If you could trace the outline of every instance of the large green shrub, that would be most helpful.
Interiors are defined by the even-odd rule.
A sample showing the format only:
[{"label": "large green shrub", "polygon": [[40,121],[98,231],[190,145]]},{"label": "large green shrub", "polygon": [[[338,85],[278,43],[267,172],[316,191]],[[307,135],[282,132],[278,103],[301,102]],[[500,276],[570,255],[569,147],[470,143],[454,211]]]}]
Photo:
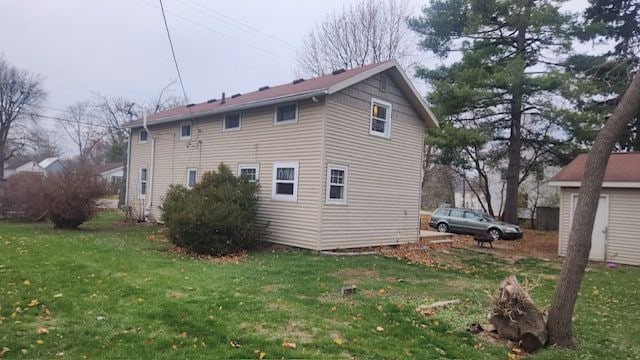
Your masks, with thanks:
[{"label": "large green shrub", "polygon": [[172,185],[165,196],[162,207],[162,219],[168,230],[170,240],[177,245],[199,253],[217,255],[221,255],[254,247],[267,235],[266,226],[256,222],[258,195],[258,184],[245,179],[235,177],[227,166],[221,164],[216,171],[205,173],[200,180],[191,190],[179,185]]}]

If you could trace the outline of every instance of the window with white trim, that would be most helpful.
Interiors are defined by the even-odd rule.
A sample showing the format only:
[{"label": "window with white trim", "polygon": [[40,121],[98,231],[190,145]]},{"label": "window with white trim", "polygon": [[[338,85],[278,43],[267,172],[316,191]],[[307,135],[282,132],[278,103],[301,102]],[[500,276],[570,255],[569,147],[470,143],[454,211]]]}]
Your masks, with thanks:
[{"label": "window with white trim", "polygon": [[190,189],[191,188],[196,184],[198,177],[198,173],[197,168],[188,168],[187,171],[186,183],[186,187]]},{"label": "window with white trim", "polygon": [[147,189],[148,175],[148,170],[146,166],[141,166],[139,170],[139,198],[143,200],[146,196]]},{"label": "window with white trim", "polygon": [[347,203],[348,171],[348,167],[342,165],[328,164],[327,167],[326,190],[326,204],[339,204],[346,205]]},{"label": "window with white trim", "polygon": [[277,105],[274,114],[274,124],[280,124],[293,123],[297,122],[298,114],[298,106],[296,102],[291,104]]},{"label": "window with white trim", "polygon": [[241,114],[239,113],[234,113],[230,114],[225,114],[223,121],[223,131],[237,130],[241,128]]},{"label": "window with white trim", "polygon": [[238,176],[246,178],[248,181],[255,182],[259,180],[259,165],[257,164],[239,164],[238,167]]},{"label": "window with white trim", "polygon": [[280,162],[273,164],[272,189],[272,200],[287,201],[297,201],[298,181],[298,171],[299,167],[298,162]]},{"label": "window with white trim", "polygon": [[148,132],[144,129],[141,129],[139,133],[139,143],[142,144],[147,143],[148,136]]},{"label": "window with white trim", "polygon": [[392,107],[390,103],[377,99],[373,98],[371,104],[371,109],[370,124],[369,133],[372,135],[388,138],[390,137],[391,129],[391,117]]},{"label": "window with white trim", "polygon": [[191,139],[192,129],[192,128],[191,124],[181,124],[180,127],[180,139],[183,140],[187,140]]}]

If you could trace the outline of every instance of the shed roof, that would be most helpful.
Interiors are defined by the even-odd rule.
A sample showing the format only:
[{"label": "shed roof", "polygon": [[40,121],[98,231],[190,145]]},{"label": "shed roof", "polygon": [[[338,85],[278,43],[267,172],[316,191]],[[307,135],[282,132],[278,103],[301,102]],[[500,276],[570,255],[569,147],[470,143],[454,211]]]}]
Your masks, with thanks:
[{"label": "shed roof", "polygon": [[[603,187],[636,187],[640,182],[640,152],[628,152],[626,153],[612,153],[609,159],[605,173],[603,183]],[[585,170],[588,154],[580,154],[551,179],[550,184],[558,186],[580,186]]]},{"label": "shed roof", "polygon": [[[385,61],[347,70],[335,71],[334,73],[302,81],[298,80],[285,84],[269,87],[265,86],[256,91],[226,97],[223,103],[221,99],[213,100],[202,103],[176,107],[150,115],[146,119],[148,125],[152,125],[227,112],[237,111],[260,106],[271,105],[288,101],[295,101],[334,93],[365,79],[387,70],[397,83],[429,127],[439,126],[437,120],[396,60]],[[145,120],[139,119],[122,126],[126,128],[134,128],[143,126]]]}]

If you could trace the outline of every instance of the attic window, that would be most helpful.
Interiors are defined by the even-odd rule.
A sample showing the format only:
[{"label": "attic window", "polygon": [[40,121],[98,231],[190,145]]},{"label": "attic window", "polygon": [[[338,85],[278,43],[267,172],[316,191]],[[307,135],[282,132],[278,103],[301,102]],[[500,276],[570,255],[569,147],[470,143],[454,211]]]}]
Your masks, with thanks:
[{"label": "attic window", "polygon": [[379,78],[380,83],[379,85],[379,89],[381,92],[385,92],[387,88],[387,77],[385,74],[381,74]]},{"label": "attic window", "polygon": [[388,138],[390,137],[391,127],[391,113],[392,107],[390,103],[383,101],[378,99],[372,98],[371,107],[370,126],[369,133],[372,135]]}]

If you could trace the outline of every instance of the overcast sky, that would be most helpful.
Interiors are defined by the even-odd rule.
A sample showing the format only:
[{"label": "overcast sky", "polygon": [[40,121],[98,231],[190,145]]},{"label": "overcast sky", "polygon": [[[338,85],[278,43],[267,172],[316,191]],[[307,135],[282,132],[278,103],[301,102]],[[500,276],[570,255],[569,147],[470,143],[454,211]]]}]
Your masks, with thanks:
[{"label": "overcast sky", "polygon": [[[14,66],[42,76],[49,95],[46,105],[48,114],[57,115],[56,109],[63,109],[74,103],[91,97],[93,91],[108,96],[122,96],[139,102],[153,97],[168,83],[177,77],[157,0],[1,0],[0,5],[0,54]],[[219,97],[223,90],[228,94],[252,91],[263,85],[274,85],[288,82],[294,78],[296,48],[300,46],[306,33],[328,14],[358,0],[259,0],[208,1],[204,0],[164,0],[165,8],[184,82],[190,102],[200,102]],[[587,0],[572,0],[567,7],[574,11],[584,7]],[[416,13],[426,1],[411,0],[407,3]]]}]

